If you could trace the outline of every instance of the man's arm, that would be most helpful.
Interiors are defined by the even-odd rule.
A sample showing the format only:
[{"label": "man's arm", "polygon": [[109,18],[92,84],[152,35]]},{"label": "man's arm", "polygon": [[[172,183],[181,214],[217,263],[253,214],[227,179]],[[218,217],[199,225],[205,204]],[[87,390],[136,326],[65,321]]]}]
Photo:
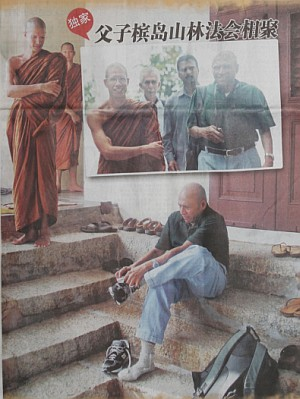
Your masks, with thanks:
[{"label": "man's arm", "polygon": [[[125,160],[141,155],[147,154],[155,158],[161,159],[163,152],[163,147],[160,141],[150,143],[145,145],[130,147],[113,146],[109,137],[105,135],[102,125],[104,121],[108,119],[109,115],[109,111],[101,110],[93,110],[88,113],[87,117],[87,121],[91,131],[96,146],[103,157],[108,160],[113,160],[118,161]],[[103,112],[107,113],[108,117],[103,117]]]},{"label": "man's arm", "polygon": [[76,124],[80,122],[81,120],[80,116],[73,110],[70,108],[66,107],[64,111],[64,112],[70,116],[74,124]]},{"label": "man's arm", "polygon": [[7,82],[6,87],[7,85],[7,96],[13,98],[20,98],[25,97],[32,94],[38,94],[43,92],[46,93],[51,94],[57,97],[60,94],[61,88],[57,80],[44,83],[33,84],[29,85],[18,85],[14,84],[15,78],[15,73],[17,62],[17,57],[12,57],[8,62]]},{"label": "man's arm", "polygon": [[177,171],[178,169],[177,163],[174,157],[173,138],[174,132],[175,126],[174,128],[174,123],[172,111],[172,104],[171,99],[169,99],[166,104],[164,111],[164,129],[163,139],[164,151],[168,166],[169,171]]},{"label": "man's arm", "polygon": [[[164,264],[173,257],[186,249],[194,243],[187,241],[180,246],[173,248],[168,251],[164,251],[156,249],[158,256],[150,257],[149,256],[153,250],[149,252],[146,256],[136,263],[130,266],[128,270],[120,275],[125,275],[124,281],[131,286],[139,286],[140,283],[146,272],[147,272],[153,268],[153,258],[160,265]],[[122,268],[120,272],[123,270]]]},{"label": "man's arm", "polygon": [[260,135],[265,154],[265,163],[264,161],[263,167],[273,167],[274,160],[273,151],[273,142],[270,130],[268,130],[263,132],[261,131],[260,130]]}]

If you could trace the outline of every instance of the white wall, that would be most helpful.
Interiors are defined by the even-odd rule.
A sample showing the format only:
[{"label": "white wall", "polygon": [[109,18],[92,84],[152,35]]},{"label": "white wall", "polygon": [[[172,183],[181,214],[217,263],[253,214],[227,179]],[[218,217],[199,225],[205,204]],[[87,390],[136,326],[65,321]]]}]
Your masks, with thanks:
[{"label": "white wall", "polygon": [[154,174],[127,176],[88,177],[85,181],[85,199],[99,202],[104,201],[111,201],[118,204],[123,218],[134,217],[140,220],[146,217],[150,217],[154,220],[165,222],[168,215],[173,211],[178,209],[177,200],[180,189],[186,184],[190,182],[197,182],[203,185],[208,192],[208,178],[207,174],[191,173],[186,172],[177,174],[175,173],[154,175]]}]

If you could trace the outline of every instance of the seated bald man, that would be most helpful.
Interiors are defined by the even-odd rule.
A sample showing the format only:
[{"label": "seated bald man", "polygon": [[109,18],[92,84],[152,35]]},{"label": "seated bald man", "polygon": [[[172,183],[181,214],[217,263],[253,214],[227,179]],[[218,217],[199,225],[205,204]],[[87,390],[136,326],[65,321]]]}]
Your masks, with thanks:
[{"label": "seated bald man", "polygon": [[229,263],[229,247],[227,229],[223,217],[208,206],[204,188],[200,184],[192,183],[183,187],[178,198],[179,211],[173,212],[169,217],[156,246],[140,259],[131,265],[124,267],[116,273],[117,283],[109,291],[118,304],[123,301],[144,281],[149,285],[137,333],[137,337],[141,339],[141,351],[139,361],[132,367],[122,370],[118,375],[121,380],[132,381],[138,379],[141,375],[154,370],[154,352],[155,344],[162,344],[165,332],[170,316],[170,308],[172,304],[194,296],[198,298],[213,298],[221,295],[227,284],[227,270]]}]

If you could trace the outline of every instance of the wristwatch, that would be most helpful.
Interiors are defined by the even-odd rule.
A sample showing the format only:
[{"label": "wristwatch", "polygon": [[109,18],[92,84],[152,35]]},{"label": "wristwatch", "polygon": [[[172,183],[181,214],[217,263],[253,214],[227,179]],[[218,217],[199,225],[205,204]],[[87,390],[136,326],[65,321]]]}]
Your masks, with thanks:
[{"label": "wristwatch", "polygon": [[272,158],[273,162],[274,160],[274,154],[272,153],[265,153],[265,157],[268,157]]}]

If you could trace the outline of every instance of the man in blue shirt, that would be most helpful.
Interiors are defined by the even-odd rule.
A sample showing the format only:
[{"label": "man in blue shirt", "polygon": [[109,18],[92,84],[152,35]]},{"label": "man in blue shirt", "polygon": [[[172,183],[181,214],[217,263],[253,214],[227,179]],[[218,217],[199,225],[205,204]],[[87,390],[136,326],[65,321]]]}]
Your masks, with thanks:
[{"label": "man in blue shirt", "polygon": [[[141,351],[139,361],[132,367],[122,370],[119,374],[120,379],[130,381],[135,380],[144,374],[154,370],[154,346],[163,342],[164,335],[170,316],[170,308],[173,303],[195,296],[199,298],[213,298],[221,294],[226,287],[227,275],[227,268],[229,264],[229,248],[227,230],[223,217],[208,206],[204,188],[196,183],[190,183],[181,190],[178,201],[179,211],[174,212],[170,215],[159,240],[154,248],[143,257],[130,266],[124,267],[116,273],[117,280],[123,277],[124,283],[131,292],[145,280],[149,288],[145,300],[142,314],[136,336],[141,339]],[[120,283],[116,283],[112,290]]]},{"label": "man in blue shirt", "polygon": [[183,88],[168,99],[165,107],[163,141],[164,149],[169,171],[182,171],[186,170],[186,154],[188,147],[188,139],[187,123],[188,113],[190,106],[191,98],[196,88],[199,70],[197,61],[194,56],[189,54],[180,56],[177,61],[177,67],[178,75],[183,84]]}]

